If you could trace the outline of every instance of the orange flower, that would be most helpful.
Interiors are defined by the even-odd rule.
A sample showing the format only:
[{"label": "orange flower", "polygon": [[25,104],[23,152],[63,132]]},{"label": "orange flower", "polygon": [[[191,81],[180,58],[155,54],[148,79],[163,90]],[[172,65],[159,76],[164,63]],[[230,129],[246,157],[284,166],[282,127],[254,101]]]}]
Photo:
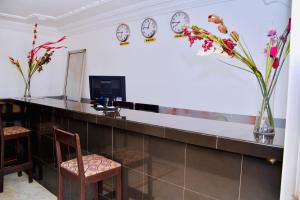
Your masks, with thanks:
[{"label": "orange flower", "polygon": [[222,33],[227,34],[228,32],[227,27],[225,25],[221,24],[218,26],[218,30]]},{"label": "orange flower", "polygon": [[20,69],[20,65],[19,61],[14,59],[15,58],[9,57],[10,62],[16,66],[16,67]]},{"label": "orange flower", "polygon": [[239,35],[236,31],[232,31],[230,34],[231,38],[236,42],[240,41],[239,40]]},{"label": "orange flower", "polygon": [[222,24],[223,23],[223,19],[221,17],[214,15],[209,15],[208,18],[208,22],[212,22],[216,24]]}]

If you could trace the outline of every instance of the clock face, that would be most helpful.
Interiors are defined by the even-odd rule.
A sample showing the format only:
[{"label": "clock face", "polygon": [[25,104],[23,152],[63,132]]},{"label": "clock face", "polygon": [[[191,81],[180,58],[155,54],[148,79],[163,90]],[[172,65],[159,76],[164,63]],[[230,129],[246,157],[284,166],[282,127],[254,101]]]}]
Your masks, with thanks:
[{"label": "clock face", "polygon": [[128,25],[126,24],[120,24],[117,29],[116,34],[117,39],[121,42],[126,42],[124,41],[128,40],[130,33],[130,29]]},{"label": "clock face", "polygon": [[190,21],[189,16],[184,12],[180,11],[178,12],[177,12],[172,16],[170,24],[173,31],[174,32],[178,34],[182,33],[183,31],[184,26],[185,26],[189,25]]},{"label": "clock face", "polygon": [[157,24],[155,20],[151,18],[149,18],[145,19],[142,23],[141,27],[141,31],[144,37],[147,38],[152,38],[155,34],[157,31]]}]

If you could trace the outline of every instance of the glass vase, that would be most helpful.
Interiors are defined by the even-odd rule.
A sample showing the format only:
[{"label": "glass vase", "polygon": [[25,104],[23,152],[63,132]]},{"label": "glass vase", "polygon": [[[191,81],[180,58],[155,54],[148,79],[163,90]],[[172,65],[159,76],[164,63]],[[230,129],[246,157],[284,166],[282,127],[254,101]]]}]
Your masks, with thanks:
[{"label": "glass vase", "polygon": [[260,143],[267,144],[272,144],[275,134],[274,123],[273,112],[272,114],[273,108],[273,99],[271,102],[271,98],[266,95],[264,95],[262,99],[262,100],[258,114],[256,118],[254,129],[253,131],[256,141]]},{"label": "glass vase", "polygon": [[24,98],[30,98],[31,97],[30,84],[30,78],[25,84]]}]

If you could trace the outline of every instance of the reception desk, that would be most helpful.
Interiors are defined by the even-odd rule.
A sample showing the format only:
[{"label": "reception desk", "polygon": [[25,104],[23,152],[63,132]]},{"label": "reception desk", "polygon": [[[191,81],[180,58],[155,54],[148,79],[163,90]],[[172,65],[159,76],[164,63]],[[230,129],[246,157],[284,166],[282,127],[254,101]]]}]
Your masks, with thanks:
[{"label": "reception desk", "polygon": [[[26,107],[27,113],[27,126],[33,130],[34,157],[37,177],[39,182],[52,192],[56,194],[56,166],[52,132],[53,126],[72,132],[80,133],[81,146],[85,153],[98,153],[123,163],[123,200],[127,199],[200,200],[253,200],[255,195],[255,200],[270,200],[279,199],[284,137],[284,129],[277,129],[272,144],[263,144],[256,141],[252,132],[253,128],[252,124],[237,123],[158,113],[124,109],[120,109],[116,112],[106,112],[98,111],[89,104],[46,98],[28,100],[20,99],[10,99],[5,101]],[[78,193],[78,186],[68,179],[69,183],[65,187],[65,199],[74,200]],[[113,199],[113,180],[107,180],[104,184],[104,190],[100,195],[106,199]],[[73,151],[66,149],[66,157],[75,156]]]}]

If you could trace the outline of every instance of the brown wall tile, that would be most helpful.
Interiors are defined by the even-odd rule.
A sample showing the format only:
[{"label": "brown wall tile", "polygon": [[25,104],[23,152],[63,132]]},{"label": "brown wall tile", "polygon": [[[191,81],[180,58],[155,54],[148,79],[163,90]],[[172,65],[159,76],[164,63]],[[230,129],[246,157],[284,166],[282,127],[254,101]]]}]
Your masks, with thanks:
[{"label": "brown wall tile", "polygon": [[217,138],[214,136],[203,135],[195,133],[179,130],[176,129],[166,128],[165,133],[165,138],[170,139],[181,142],[185,142],[185,143],[197,145],[205,147],[214,148],[216,148],[216,142]]},{"label": "brown wall tile", "polygon": [[38,156],[42,161],[50,165],[52,165],[52,167],[54,167],[55,155],[54,147],[54,143],[53,139],[47,136],[43,135],[42,134],[39,138],[39,145],[38,152],[39,150]]},{"label": "brown wall tile", "polygon": [[177,186],[148,176],[145,176],[144,179],[145,183],[144,187],[144,191],[143,200],[183,200],[183,188]]},{"label": "brown wall tile", "polygon": [[145,154],[149,155],[149,159],[145,162],[145,173],[155,177],[166,181],[183,187],[184,183],[184,176],[185,154],[185,144],[169,140],[162,139],[153,137],[145,137]]},{"label": "brown wall tile", "polygon": [[127,121],[126,125],[126,129],[134,132],[141,133],[148,135],[159,137],[164,137],[164,128],[162,127],[151,125],[139,123],[131,122]]},{"label": "brown wall tile", "polygon": [[118,161],[119,162],[123,165],[129,167],[129,168],[137,170],[143,173],[144,169],[144,163],[147,158],[144,154],[143,149],[143,135],[138,134],[128,131],[115,128],[113,130],[113,146],[114,144],[113,151],[113,159]]},{"label": "brown wall tile", "polygon": [[189,145],[187,146],[186,171],[186,188],[196,191],[196,192],[222,200],[233,200],[238,199],[240,177],[241,167],[241,156],[236,154],[228,153]]},{"label": "brown wall tile", "polygon": [[112,158],[112,128],[110,127],[98,125],[90,123],[88,123],[88,151],[94,153],[95,153]]},{"label": "brown wall tile", "polygon": [[280,196],[281,174],[282,166],[281,168],[281,163],[276,163],[273,165],[263,159],[259,159],[245,156],[243,160],[242,178],[241,191],[241,200],[253,200],[255,196],[255,200],[278,200]]},{"label": "brown wall tile", "polygon": [[82,120],[92,123],[96,123],[97,122],[97,118],[96,115],[86,113],[72,112],[72,116],[71,116],[73,119]]},{"label": "brown wall tile", "polygon": [[143,174],[131,169],[124,167],[122,169],[122,195],[124,200],[131,199],[141,200],[143,197],[143,191],[144,187]]},{"label": "brown wall tile", "polygon": [[238,152],[242,154],[247,155],[264,158],[273,158],[277,160],[282,161],[283,153],[283,148],[277,147],[273,147],[266,145],[259,144],[253,143],[248,143],[246,142],[242,143],[239,141],[233,140],[226,138],[219,138],[218,141],[218,149],[225,151],[234,152]]},{"label": "brown wall tile", "polygon": [[219,200],[217,199],[212,197],[206,196],[208,195],[201,194],[187,190],[185,190],[184,193],[184,200]]},{"label": "brown wall tile", "polygon": [[84,150],[87,150],[87,123],[86,121],[82,121],[74,119],[69,119],[69,127],[68,131],[72,133],[78,133],[80,137],[81,148]]}]

